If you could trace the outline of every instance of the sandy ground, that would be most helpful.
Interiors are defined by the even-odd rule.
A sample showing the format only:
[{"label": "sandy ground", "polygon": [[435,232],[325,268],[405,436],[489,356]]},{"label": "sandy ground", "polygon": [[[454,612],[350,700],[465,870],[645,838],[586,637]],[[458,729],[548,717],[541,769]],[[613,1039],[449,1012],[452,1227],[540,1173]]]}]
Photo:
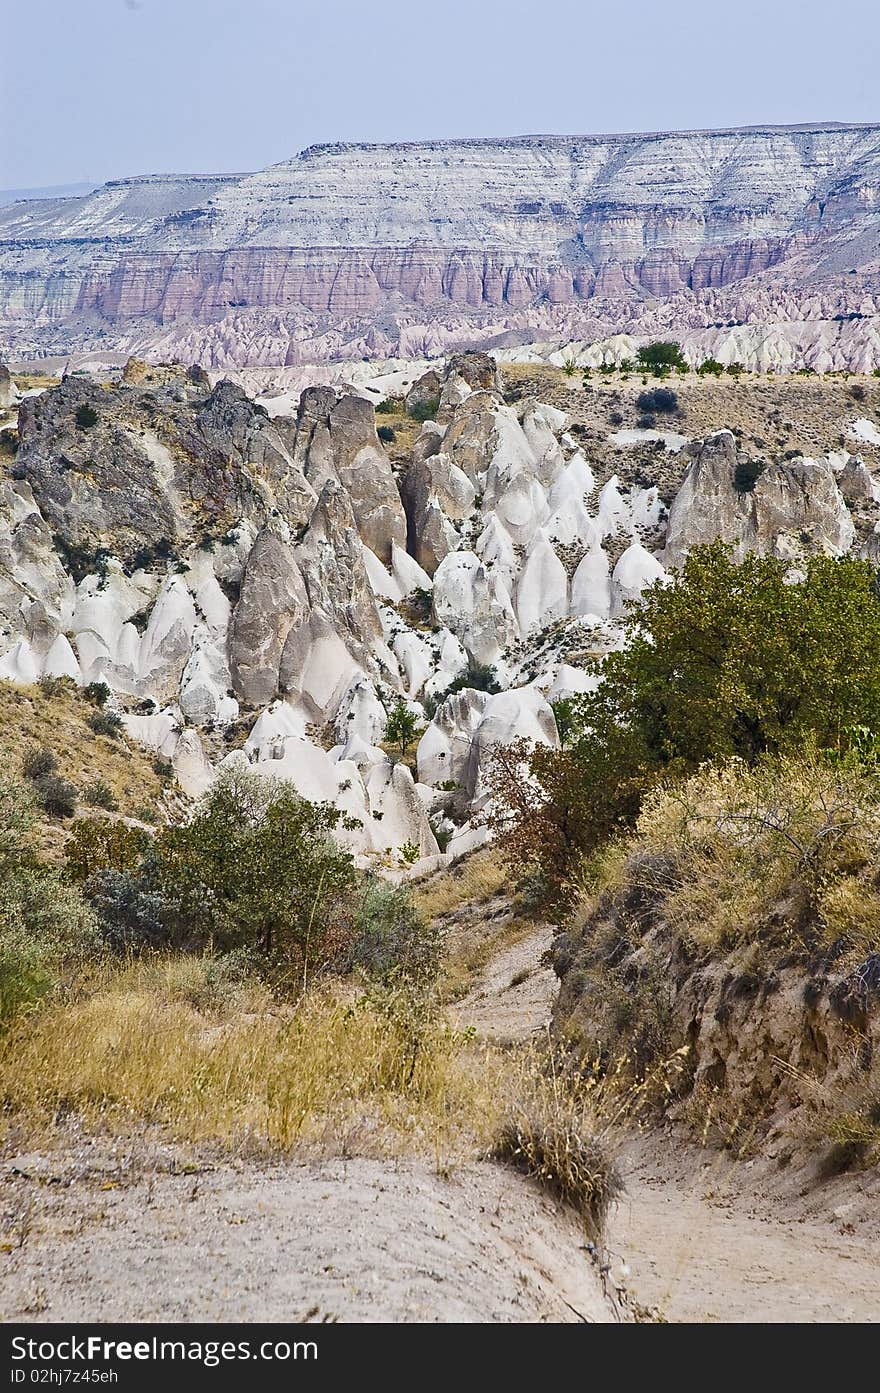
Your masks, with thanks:
[{"label": "sandy ground", "polygon": [[614,1318],[584,1250],[583,1235],[576,1221],[521,1177],[489,1163],[472,1163],[444,1179],[425,1163],[361,1159],[261,1167],[251,1163],[198,1169],[192,1159],[175,1173],[150,1169],[150,1157],[142,1156],[134,1173],[125,1174],[107,1158],[93,1157],[89,1166],[58,1156],[15,1157],[0,1168],[0,1202],[6,1213],[6,1251],[0,1254],[0,1316],[2,1320],[458,1322],[607,1322]]},{"label": "sandy ground", "polygon": [[679,1322],[875,1322],[880,1320],[880,1210],[874,1205],[874,1221],[854,1233],[847,1212],[854,1201],[845,1201],[821,1218],[805,1218],[803,1205],[773,1194],[758,1175],[753,1183],[748,1168],[728,1156],[671,1142],[664,1152],[656,1136],[643,1138],[624,1149],[621,1159],[627,1190],[611,1222],[607,1243],[616,1255],[624,1257],[630,1269],[629,1289],[644,1305],[657,1307],[668,1320]]}]

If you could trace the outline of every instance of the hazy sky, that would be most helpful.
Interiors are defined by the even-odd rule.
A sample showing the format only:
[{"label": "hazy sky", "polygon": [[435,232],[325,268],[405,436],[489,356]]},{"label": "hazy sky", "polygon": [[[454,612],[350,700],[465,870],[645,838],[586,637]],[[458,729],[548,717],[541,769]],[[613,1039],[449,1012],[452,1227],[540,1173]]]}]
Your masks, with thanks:
[{"label": "hazy sky", "polygon": [[0,187],[31,187],[149,172],[251,170],[289,157],[310,143],[338,140],[397,140],[474,135],[607,132],[830,120],[880,120],[880,6],[876,0],[745,0],[725,6],[706,0],[438,0],[363,0],[25,0],[4,9],[0,89]]}]

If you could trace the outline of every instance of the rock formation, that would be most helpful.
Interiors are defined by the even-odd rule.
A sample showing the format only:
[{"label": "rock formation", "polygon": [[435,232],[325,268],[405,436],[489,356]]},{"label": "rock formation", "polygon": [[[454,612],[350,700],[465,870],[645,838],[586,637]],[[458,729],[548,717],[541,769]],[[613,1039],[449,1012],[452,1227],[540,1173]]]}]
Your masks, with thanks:
[{"label": "rock formation", "polygon": [[874,338],[850,334],[852,355],[877,354],[877,188],[880,181],[880,126],[834,124],[705,132],[422,142],[414,145],[318,145],[283,163],[253,174],[215,177],[149,177],[116,181],[80,198],[15,203],[0,211],[0,330],[17,352],[52,349],[113,345],[218,366],[247,362],[293,363],[335,357],[435,354],[477,339],[599,338],[622,329],[649,333],[663,326],[710,335],[722,325],[775,324],[783,352],[796,359],[811,347],[798,342],[798,323],[856,317]]},{"label": "rock formation", "polygon": [[[47,675],[107,684],[132,736],[169,758],[186,793],[202,792],[224,759],[246,760],[264,776],[290,779],[305,797],[335,802],[351,819],[344,834],[361,857],[401,867],[401,850],[429,865],[441,841],[454,856],[486,835],[471,819],[491,798],[485,771],[493,746],[519,739],[556,743],[552,701],[596,686],[577,655],[607,653],[621,641],[620,618],[650,584],[669,583],[692,546],[714,539],[797,563],[809,552],[876,554],[880,488],[862,458],[842,449],[817,460],[796,456],[750,461],[729,430],[684,445],[677,459],[679,486],[668,513],[650,479],[574,439],[565,413],[531,398],[504,403],[491,357],[456,356],[408,388],[413,408],[435,410],[395,470],[378,442],[373,407],[362,395],[316,386],[303,392],[295,415],[270,417],[237,386],[170,367],[152,375],[135,364],[115,387],[76,377],[21,404],[18,451],[0,479],[0,677],[27,684]],[[421,727],[414,770],[383,748],[389,713],[403,701]],[[225,748],[244,725],[244,750]],[[651,454],[663,474],[667,451]]]}]

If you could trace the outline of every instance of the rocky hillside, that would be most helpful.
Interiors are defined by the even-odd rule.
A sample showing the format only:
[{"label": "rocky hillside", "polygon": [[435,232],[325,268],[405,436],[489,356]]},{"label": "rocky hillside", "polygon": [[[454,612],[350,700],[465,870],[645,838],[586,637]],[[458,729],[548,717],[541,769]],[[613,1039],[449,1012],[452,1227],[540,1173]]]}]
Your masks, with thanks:
[{"label": "rocky hillside", "polygon": [[81,198],[18,202],[0,211],[0,331],[19,354],[84,347],[147,348],[207,364],[294,363],[341,357],[416,355],[482,342],[519,343],[545,338],[599,338],[610,332],[652,333],[661,325],[716,332],[743,323],[775,324],[796,339],[802,322],[859,324],[837,348],[838,365],[866,369],[877,363],[879,127],[833,125],[620,136],[533,137],[410,144],[317,146],[262,172],[236,176],[150,177],[115,182]]},{"label": "rocky hillside", "polygon": [[[17,433],[3,432],[4,477],[0,481],[0,677],[25,686],[45,676],[108,684],[130,735],[172,763],[184,790],[198,795],[221,762],[246,760],[265,775],[288,778],[310,799],[333,801],[353,820],[346,834],[360,855],[398,867],[465,852],[487,835],[472,819],[487,804],[486,759],[493,746],[521,737],[556,744],[553,702],[593,685],[583,661],[620,645],[623,607],[698,543],[721,535],[745,551],[797,559],[813,551],[878,555],[880,435],[874,422],[876,384],[856,385],[857,401],[841,385],[803,382],[803,421],[772,442],[757,431],[778,429],[775,396],[731,384],[725,418],[751,422],[751,431],[706,430],[703,421],[723,419],[719,384],[692,385],[693,436],[681,401],[661,429],[635,416],[638,387],[607,385],[595,393],[515,376],[504,387],[492,357],[470,353],[433,368],[377,413],[365,393],[318,386],[303,391],[295,415],[274,415],[228,380],[212,385],[201,371],[130,364],[115,384],[73,374],[51,390],[35,389],[17,405]],[[533,396],[536,385],[571,409]]]}]

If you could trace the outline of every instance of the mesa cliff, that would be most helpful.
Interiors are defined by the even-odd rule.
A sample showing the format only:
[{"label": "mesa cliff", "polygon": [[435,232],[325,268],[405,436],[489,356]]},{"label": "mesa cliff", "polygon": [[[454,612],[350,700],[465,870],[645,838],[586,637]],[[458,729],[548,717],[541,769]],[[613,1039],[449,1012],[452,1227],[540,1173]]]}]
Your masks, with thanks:
[{"label": "mesa cliff", "polygon": [[0,332],[16,353],[135,349],[216,366],[252,363],[291,364],[343,357],[418,356],[466,346],[649,332],[659,327],[716,332],[741,324],[855,323],[827,365],[869,369],[880,359],[875,330],[880,288],[880,126],[833,125],[662,134],[441,141],[414,144],[316,146],[258,173],[222,176],[152,176],[112,182],[82,198],[20,202],[0,210]]}]

